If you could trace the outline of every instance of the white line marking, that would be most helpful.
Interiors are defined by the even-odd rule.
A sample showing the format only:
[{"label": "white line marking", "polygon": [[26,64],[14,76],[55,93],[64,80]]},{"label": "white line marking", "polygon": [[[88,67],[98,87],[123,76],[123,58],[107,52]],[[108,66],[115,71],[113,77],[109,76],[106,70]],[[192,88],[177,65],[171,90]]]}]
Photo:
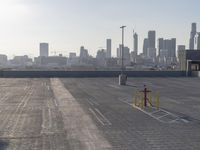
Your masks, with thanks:
[{"label": "white line marking", "polygon": [[119,89],[121,88],[115,85],[110,84],[110,85],[107,86],[117,89]]},{"label": "white line marking", "polygon": [[167,114],[157,117],[157,119],[160,119],[169,115],[170,114]]},{"label": "white line marking", "polygon": [[147,115],[159,121],[159,122],[166,123],[173,123],[178,120],[180,119],[180,117],[165,110],[161,109],[159,110],[162,111],[168,114],[169,115],[176,117],[177,119],[167,122],[159,119],[159,117],[156,117],[150,113],[149,113],[134,105],[125,101],[118,99],[120,101],[133,107],[141,111]]},{"label": "white line marking", "polygon": [[98,112],[103,119],[109,124],[107,125],[112,125],[112,124],[100,111],[96,108],[95,107],[96,112]]},{"label": "white line marking", "polygon": [[51,128],[52,124],[52,120],[51,111],[49,107],[48,108],[49,121],[49,128]]},{"label": "white line marking", "polygon": [[97,119],[104,127],[105,124],[103,122],[97,115],[90,107],[89,109],[91,112]]},{"label": "white line marking", "polygon": [[89,104],[93,106],[94,104],[87,99],[86,100]]},{"label": "white line marking", "polygon": [[153,114],[152,115],[160,111],[161,110],[157,110],[151,113],[149,114]]},{"label": "white line marking", "polygon": [[90,98],[88,100],[94,104],[98,106],[99,104],[99,103]]}]

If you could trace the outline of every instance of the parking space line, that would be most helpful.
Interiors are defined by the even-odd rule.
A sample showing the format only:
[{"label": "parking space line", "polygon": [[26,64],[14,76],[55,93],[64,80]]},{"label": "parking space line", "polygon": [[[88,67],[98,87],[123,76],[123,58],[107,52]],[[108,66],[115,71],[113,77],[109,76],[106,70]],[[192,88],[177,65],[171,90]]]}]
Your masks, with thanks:
[{"label": "parking space line", "polygon": [[104,127],[105,124],[103,122],[97,115],[90,107],[89,109],[90,111],[96,118]]}]

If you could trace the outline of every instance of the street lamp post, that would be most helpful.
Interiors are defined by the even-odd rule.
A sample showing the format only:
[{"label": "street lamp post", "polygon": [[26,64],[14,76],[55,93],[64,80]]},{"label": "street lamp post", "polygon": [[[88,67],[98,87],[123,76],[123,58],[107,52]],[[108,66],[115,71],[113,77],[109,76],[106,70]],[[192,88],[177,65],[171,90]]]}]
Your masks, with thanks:
[{"label": "street lamp post", "polygon": [[122,30],[122,40],[121,55],[121,62],[122,60],[121,65],[121,74],[119,76],[119,85],[126,85],[127,76],[124,74],[124,28],[127,26],[122,26],[120,27]]}]

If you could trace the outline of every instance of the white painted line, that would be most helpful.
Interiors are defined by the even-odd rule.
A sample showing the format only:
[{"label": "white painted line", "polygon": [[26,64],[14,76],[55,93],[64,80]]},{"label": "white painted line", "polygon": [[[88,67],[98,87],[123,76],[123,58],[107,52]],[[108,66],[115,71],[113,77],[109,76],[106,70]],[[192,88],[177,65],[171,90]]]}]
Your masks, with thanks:
[{"label": "white painted line", "polygon": [[188,123],[189,123],[189,121],[185,119],[181,119],[183,122]]},{"label": "white painted line", "polygon": [[96,112],[98,112],[103,119],[109,124],[107,125],[112,125],[112,124],[100,111],[96,108],[95,107]]},{"label": "white painted line", "polygon": [[93,106],[94,104],[90,101],[87,99],[86,100],[89,104]]},{"label": "white painted line", "polygon": [[[134,105],[122,100],[118,99],[120,101],[133,107],[141,111],[147,115],[159,121],[159,122],[166,123],[173,123],[173,121],[166,122],[166,121],[161,120],[150,113],[149,113]],[[159,110],[162,111],[166,113],[168,113],[168,115],[171,115],[177,118],[176,120],[180,119],[179,118],[179,117],[173,114],[162,109]]]},{"label": "white painted line", "polygon": [[121,88],[116,85],[109,84],[108,86],[116,89],[120,89]]},{"label": "white painted line", "polygon": [[97,119],[104,127],[105,124],[103,122],[97,115],[90,107],[89,109],[90,111]]},{"label": "white painted line", "polygon": [[164,115],[156,118],[159,119],[160,119],[169,115],[170,114],[166,114]]},{"label": "white painted line", "polygon": [[51,128],[52,124],[52,117],[50,108],[48,106],[48,110],[49,120],[49,128]]},{"label": "white painted line", "polygon": [[152,115],[160,111],[161,110],[157,110],[151,113],[149,114],[153,114]]},{"label": "white painted line", "polygon": [[99,103],[90,98],[88,100],[92,103],[98,106],[99,104]]}]

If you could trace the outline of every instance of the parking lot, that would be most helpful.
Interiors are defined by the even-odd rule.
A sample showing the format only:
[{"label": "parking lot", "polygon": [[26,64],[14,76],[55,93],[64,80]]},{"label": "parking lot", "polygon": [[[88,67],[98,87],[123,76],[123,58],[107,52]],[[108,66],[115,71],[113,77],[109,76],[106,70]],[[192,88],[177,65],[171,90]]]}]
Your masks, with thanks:
[{"label": "parking lot", "polygon": [[[102,150],[100,149],[127,150],[139,149],[142,150],[166,150],[197,150],[200,146],[200,102],[199,95],[200,79],[196,78],[128,78],[127,86],[118,86],[118,78],[61,78],[63,79],[54,78],[16,79],[18,78],[6,79],[1,78],[0,83],[0,149],[15,149],[19,150],[40,149],[48,150],[63,149],[70,149],[74,150],[81,149],[85,150],[89,149]],[[144,84],[151,90],[160,93],[160,105],[161,109],[176,116],[175,121],[160,121],[155,114],[148,114],[132,106],[135,92],[143,89]],[[176,119],[182,120],[184,121],[176,121]]]}]

